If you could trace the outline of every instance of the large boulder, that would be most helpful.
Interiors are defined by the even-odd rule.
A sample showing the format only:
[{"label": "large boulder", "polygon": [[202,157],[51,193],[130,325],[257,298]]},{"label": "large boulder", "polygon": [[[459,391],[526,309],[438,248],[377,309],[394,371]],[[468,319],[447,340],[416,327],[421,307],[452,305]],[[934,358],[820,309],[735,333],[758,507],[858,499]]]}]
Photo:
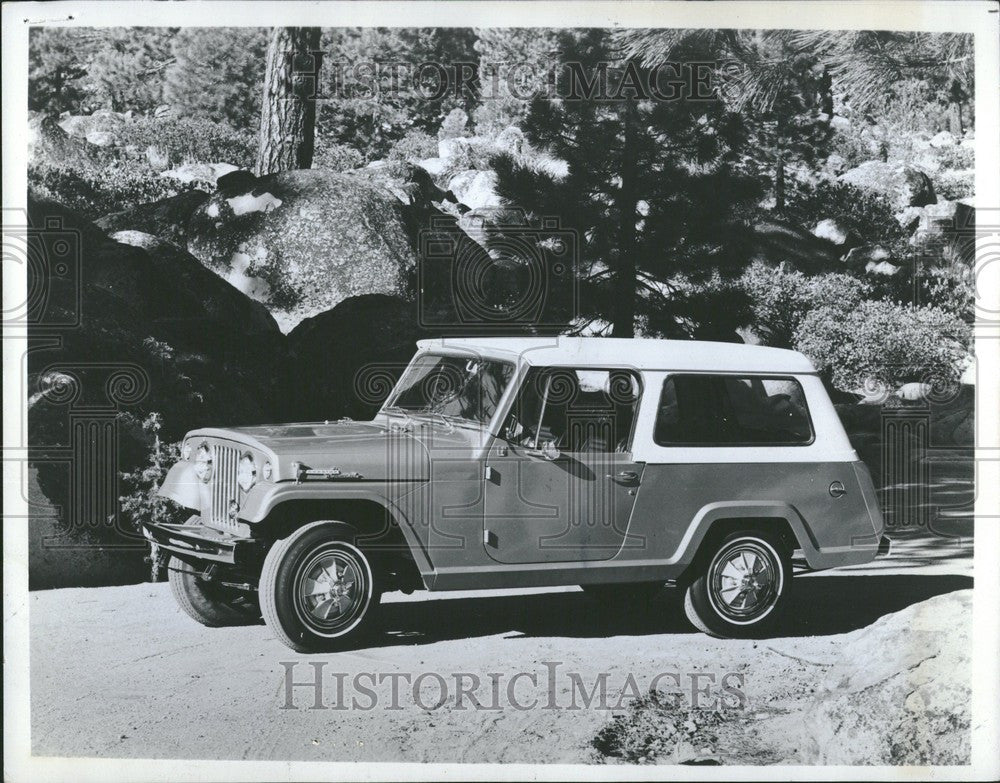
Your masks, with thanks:
[{"label": "large boulder", "polygon": [[749,240],[751,248],[752,259],[773,265],[785,263],[806,274],[816,274],[828,271],[837,265],[844,249],[825,238],[813,235],[810,231],[796,225],[777,220],[761,220],[751,227]]},{"label": "large boulder", "polygon": [[923,172],[915,168],[901,164],[878,161],[867,161],[837,177],[839,181],[852,185],[868,193],[880,195],[886,197],[897,212],[911,206],[923,206],[937,202],[931,179]]},{"label": "large boulder", "polygon": [[[29,290],[35,292],[27,317],[35,326],[29,333],[27,360],[28,420],[31,465],[37,477],[38,498],[32,510],[54,533],[38,545],[52,549],[64,546],[114,550],[105,574],[77,573],[71,557],[62,572],[47,566],[31,578],[33,588],[116,582],[141,574],[145,546],[115,502],[123,490],[117,476],[147,464],[149,443],[135,423],[155,412],[163,417],[162,440],[171,442],[195,426],[255,423],[273,418],[282,372],[282,337],[270,314],[202,266],[183,249],[146,234],[119,233],[120,243],[63,206],[29,196],[29,224],[48,229],[29,235],[30,256],[47,262],[29,266]],[[54,567],[49,552],[32,551],[29,557]]]},{"label": "large boulder", "polygon": [[495,172],[489,171],[468,170],[457,173],[449,182],[448,190],[454,194],[458,201],[464,204],[471,209],[477,209],[485,207],[495,207],[501,205],[501,199],[496,191],[498,180]]},{"label": "large boulder", "polygon": [[247,190],[228,189],[216,194],[194,212],[189,225],[188,249],[196,258],[252,298],[266,304],[286,334],[305,319],[329,309],[349,297],[367,293],[409,296],[413,291],[417,260],[399,199],[357,174],[312,170],[294,170],[258,178]]},{"label": "large boulder", "polygon": [[85,141],[72,137],[62,128],[55,117],[42,113],[31,113],[28,124],[28,159],[31,164],[37,164],[54,166],[71,165],[79,167],[88,166],[92,163]]},{"label": "large boulder", "polygon": [[238,167],[227,163],[186,163],[160,173],[161,177],[175,180],[183,184],[203,183],[215,186],[220,178],[238,171]]},{"label": "large boulder", "polygon": [[[291,383],[285,397],[284,418],[302,420],[324,420],[348,417],[360,420],[369,418],[378,410],[389,391],[414,353],[416,341],[427,335],[420,328],[416,302],[381,294],[369,294],[349,298],[327,311],[301,321],[287,336],[287,350]],[[361,324],[364,331],[364,339],[356,338]]]},{"label": "large boulder", "polygon": [[192,189],[159,201],[140,205],[104,216],[95,222],[98,227],[109,233],[130,230],[154,235],[183,246],[187,244],[187,225],[195,210],[208,200],[209,194],[203,190]]}]

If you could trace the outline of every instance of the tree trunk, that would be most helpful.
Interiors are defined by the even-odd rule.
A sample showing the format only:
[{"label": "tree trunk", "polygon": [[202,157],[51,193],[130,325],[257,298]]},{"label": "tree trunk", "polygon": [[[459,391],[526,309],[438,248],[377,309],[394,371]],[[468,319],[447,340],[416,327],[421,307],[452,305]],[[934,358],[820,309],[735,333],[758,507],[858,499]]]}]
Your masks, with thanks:
[{"label": "tree trunk", "polygon": [[964,135],[963,120],[962,116],[961,103],[957,101],[952,101],[949,105],[949,131],[955,136],[960,138]]},{"label": "tree trunk", "polygon": [[780,212],[785,208],[785,163],[783,155],[779,152],[776,163],[774,183],[775,203],[775,210]]},{"label": "tree trunk", "polygon": [[260,176],[285,170],[310,168],[313,156],[318,78],[321,61],[319,28],[274,28],[268,49],[263,94],[256,173]]},{"label": "tree trunk", "polygon": [[619,216],[619,256],[613,284],[612,337],[634,338],[636,271],[636,230],[635,226],[637,199],[635,191],[636,166],[635,155],[635,108],[634,99],[627,99],[623,116],[624,121],[622,162],[620,174],[621,180],[617,201]]}]

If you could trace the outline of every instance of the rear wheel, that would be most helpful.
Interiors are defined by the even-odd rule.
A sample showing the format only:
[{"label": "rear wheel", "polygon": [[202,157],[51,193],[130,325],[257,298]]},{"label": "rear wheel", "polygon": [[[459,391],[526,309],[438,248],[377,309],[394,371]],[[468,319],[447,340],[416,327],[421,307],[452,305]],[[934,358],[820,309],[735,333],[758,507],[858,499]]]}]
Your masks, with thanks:
[{"label": "rear wheel", "polygon": [[297,530],[288,537],[274,544],[266,557],[260,581],[260,601],[266,623],[283,643],[298,652],[316,652],[334,649],[360,637],[370,627],[374,612],[380,598],[370,561],[362,551],[344,537],[344,525],[328,522],[315,522]]},{"label": "rear wheel", "polygon": [[173,556],[168,564],[169,580],[174,598],[184,612],[201,624],[210,627],[219,627],[254,624],[260,621],[261,613],[255,595],[205,579],[200,571]]},{"label": "rear wheel", "polygon": [[712,550],[707,564],[686,590],[684,604],[686,616],[699,630],[717,637],[744,637],[761,635],[775,623],[784,605],[791,576],[790,556],[778,536],[766,531],[737,531],[728,535]]}]

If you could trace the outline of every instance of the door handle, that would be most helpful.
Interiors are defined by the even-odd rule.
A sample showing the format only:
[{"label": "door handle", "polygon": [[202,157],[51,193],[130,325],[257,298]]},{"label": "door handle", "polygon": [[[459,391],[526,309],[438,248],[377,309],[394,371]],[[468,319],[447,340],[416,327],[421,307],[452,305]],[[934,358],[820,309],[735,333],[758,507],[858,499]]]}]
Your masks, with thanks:
[{"label": "door handle", "polygon": [[633,482],[638,482],[639,477],[638,473],[634,471],[621,471],[616,474],[606,474],[606,478],[620,481]]}]

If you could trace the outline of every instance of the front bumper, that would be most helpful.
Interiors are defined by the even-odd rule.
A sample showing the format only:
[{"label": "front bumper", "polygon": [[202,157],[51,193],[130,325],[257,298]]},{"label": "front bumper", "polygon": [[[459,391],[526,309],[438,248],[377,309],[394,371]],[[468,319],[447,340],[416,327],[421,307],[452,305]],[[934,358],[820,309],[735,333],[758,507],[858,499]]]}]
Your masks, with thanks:
[{"label": "front bumper", "polygon": [[147,523],[143,525],[144,536],[159,548],[173,553],[187,560],[204,560],[237,566],[247,565],[259,559],[262,549],[262,542],[252,538],[241,538],[226,532],[207,527],[199,523],[193,525],[190,519],[187,523],[180,525]]}]

